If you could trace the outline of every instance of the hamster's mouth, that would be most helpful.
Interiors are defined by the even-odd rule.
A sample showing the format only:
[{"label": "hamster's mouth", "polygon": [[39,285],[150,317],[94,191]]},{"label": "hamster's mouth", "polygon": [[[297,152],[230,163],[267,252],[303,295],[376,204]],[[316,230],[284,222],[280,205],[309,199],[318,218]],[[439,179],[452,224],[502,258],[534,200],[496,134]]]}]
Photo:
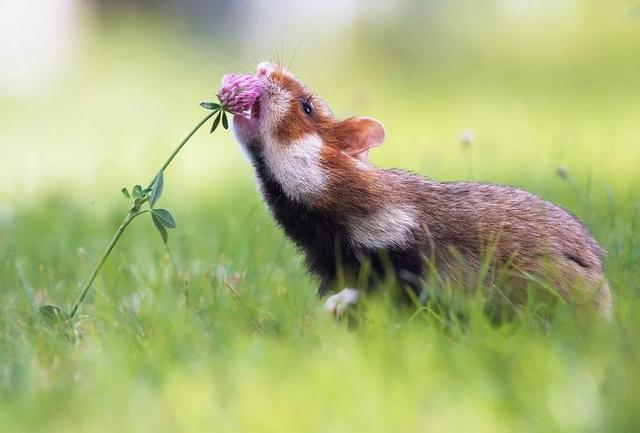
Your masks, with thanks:
[{"label": "hamster's mouth", "polygon": [[254,103],[251,108],[250,111],[250,115],[251,119],[257,119],[259,118],[260,110],[260,98],[258,98]]}]

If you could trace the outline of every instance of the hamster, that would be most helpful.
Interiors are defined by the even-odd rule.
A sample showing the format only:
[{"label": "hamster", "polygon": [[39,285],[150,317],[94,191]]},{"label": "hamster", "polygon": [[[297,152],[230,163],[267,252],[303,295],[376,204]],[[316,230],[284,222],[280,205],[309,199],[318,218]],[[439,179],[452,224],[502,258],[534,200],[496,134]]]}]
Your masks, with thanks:
[{"label": "hamster", "polygon": [[[436,281],[452,283],[456,287],[476,288],[479,277],[484,279],[484,286],[504,294],[514,302],[523,302],[530,281],[545,281],[567,300],[579,299],[586,305],[593,305],[607,318],[612,310],[611,294],[603,273],[603,251],[581,222],[567,211],[531,193],[509,186],[467,182],[438,182],[404,170],[377,168],[368,162],[368,151],[384,143],[385,130],[380,122],[368,117],[336,118],[326,103],[311,92],[284,67],[264,62],[257,66],[257,76],[264,79],[265,89],[252,108],[250,116],[233,116],[233,133],[253,164],[259,189],[276,222],[305,256],[307,267],[320,278],[319,295],[324,296],[340,291],[326,299],[325,307],[337,316],[383,279],[391,277],[403,287],[412,290],[419,299],[424,299],[423,289]],[[359,278],[364,267],[370,270],[371,278]],[[482,271],[487,257],[490,264],[488,273]],[[343,280],[348,287],[336,287]]]}]

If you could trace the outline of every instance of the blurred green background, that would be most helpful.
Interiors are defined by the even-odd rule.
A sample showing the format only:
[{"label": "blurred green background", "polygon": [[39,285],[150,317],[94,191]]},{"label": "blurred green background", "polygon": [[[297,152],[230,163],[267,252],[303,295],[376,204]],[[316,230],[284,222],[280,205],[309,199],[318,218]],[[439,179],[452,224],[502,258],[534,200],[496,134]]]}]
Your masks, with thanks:
[{"label": "blurred green background", "polygon": [[[379,118],[388,130],[388,142],[371,156],[377,164],[407,167],[439,178],[470,178],[501,181],[547,182],[558,165],[565,165],[578,176],[608,183],[617,190],[628,192],[636,179],[640,134],[639,14],[638,3],[563,0],[535,2],[520,0],[438,2],[381,2],[337,1],[310,6],[296,2],[201,2],[195,1],[81,2],[54,0],[48,5],[9,5],[3,19],[13,24],[4,28],[0,97],[2,102],[0,142],[4,149],[0,188],[2,197],[23,199],[65,186],[82,202],[88,191],[99,192],[102,205],[109,198],[105,193],[148,176],[202,113],[197,103],[213,97],[222,74],[231,71],[251,73],[260,59],[281,60],[332,106],[338,116],[365,114]],[[168,175],[187,184],[195,195],[214,189],[240,189],[248,194],[251,181],[249,170],[229,136],[199,136]],[[458,139],[467,130],[477,138],[473,147],[462,153]]]},{"label": "blurred green background", "polygon": [[[357,0],[301,1],[110,0],[25,0],[0,4],[0,425],[15,431],[508,431],[637,431],[640,427],[639,409],[640,267],[640,2],[634,1],[559,0],[407,1]],[[261,60],[281,61],[330,105],[338,116],[369,115],[384,123],[388,141],[370,155],[375,165],[410,169],[430,177],[507,183],[531,190],[577,213],[608,251],[607,274],[614,290],[615,318],[611,324],[577,324],[568,310],[561,309],[552,325],[540,324],[526,308],[514,322],[495,329],[482,316],[482,299],[468,300],[468,325],[427,312],[399,310],[378,298],[356,314],[355,326],[326,317],[314,295],[316,282],[304,272],[301,260],[270,219],[256,191],[251,169],[228,132],[198,133],[167,171],[162,205],[171,209],[179,223],[170,238],[175,268],[151,224],[141,218],[130,227],[95,284],[70,335],[47,329],[37,316],[37,306],[48,301],[69,306],[128,206],[118,190],[148,181],[182,137],[206,114],[197,103],[213,99],[223,73],[252,73]]]}]

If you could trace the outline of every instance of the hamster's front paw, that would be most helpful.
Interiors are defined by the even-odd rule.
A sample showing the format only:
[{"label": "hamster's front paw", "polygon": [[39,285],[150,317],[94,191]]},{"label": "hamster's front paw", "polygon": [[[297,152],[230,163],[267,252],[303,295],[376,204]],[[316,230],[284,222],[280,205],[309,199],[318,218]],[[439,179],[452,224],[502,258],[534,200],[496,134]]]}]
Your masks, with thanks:
[{"label": "hamster's front paw", "polygon": [[338,293],[327,298],[324,305],[325,310],[329,311],[331,313],[337,318],[339,319],[347,309],[351,306],[356,304],[358,299],[358,290],[351,288],[346,288]]}]

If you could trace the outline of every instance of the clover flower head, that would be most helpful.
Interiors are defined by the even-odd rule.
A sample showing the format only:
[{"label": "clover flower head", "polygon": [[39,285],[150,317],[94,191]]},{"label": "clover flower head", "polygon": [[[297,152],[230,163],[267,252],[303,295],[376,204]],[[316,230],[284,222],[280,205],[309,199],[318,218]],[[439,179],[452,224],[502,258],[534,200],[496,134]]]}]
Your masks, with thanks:
[{"label": "clover flower head", "polygon": [[253,75],[225,74],[218,92],[218,97],[224,108],[229,112],[233,114],[242,113],[250,109],[262,92],[264,88],[264,81]]}]

